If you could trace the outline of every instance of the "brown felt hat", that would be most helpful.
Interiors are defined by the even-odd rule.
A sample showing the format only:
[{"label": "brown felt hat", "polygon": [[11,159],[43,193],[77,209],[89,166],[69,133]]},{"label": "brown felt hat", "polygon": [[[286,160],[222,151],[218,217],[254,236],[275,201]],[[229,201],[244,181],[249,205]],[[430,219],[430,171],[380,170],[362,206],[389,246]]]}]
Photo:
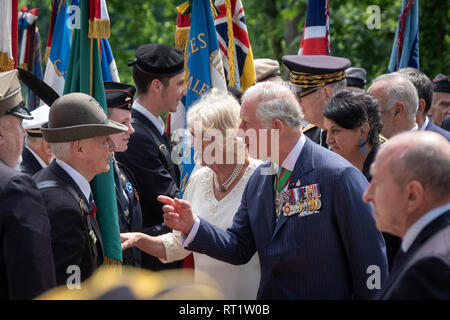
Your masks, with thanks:
[{"label": "brown felt hat", "polygon": [[54,101],[50,108],[48,124],[44,124],[41,128],[41,130],[45,140],[50,143],[54,143],[75,141],[95,137],[108,135],[127,131],[128,127],[112,120],[108,120],[106,113],[94,98],[84,93],[71,93],[60,97]]},{"label": "brown felt hat", "polygon": [[9,71],[0,73],[0,116],[8,115],[9,114],[19,118],[27,119],[31,119],[33,118],[29,112],[26,108],[21,93],[21,89],[17,70],[13,70]]}]

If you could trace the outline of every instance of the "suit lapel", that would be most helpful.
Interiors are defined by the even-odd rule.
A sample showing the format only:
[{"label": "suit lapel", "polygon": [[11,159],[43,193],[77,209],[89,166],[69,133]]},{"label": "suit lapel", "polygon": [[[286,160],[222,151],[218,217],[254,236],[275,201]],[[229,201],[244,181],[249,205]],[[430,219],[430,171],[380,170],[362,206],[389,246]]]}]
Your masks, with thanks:
[{"label": "suit lapel", "polygon": [[[306,136],[306,141],[300,154],[297,160],[289,182],[288,183],[288,189],[297,188],[296,183],[298,181],[300,181],[300,185],[303,186],[308,173],[311,172],[314,167],[313,156],[313,151],[314,143]],[[297,216],[284,216],[283,212],[282,212],[276,225],[273,237],[280,231],[288,219]],[[275,197],[273,195],[272,199]],[[274,209],[271,211],[274,212]],[[272,189],[273,191],[273,184]]]},{"label": "suit lapel", "polygon": [[414,241],[411,246],[405,254],[397,261],[397,258],[394,262],[393,270],[389,276],[388,280],[384,286],[383,290],[380,294],[379,299],[389,295],[391,287],[399,280],[400,280],[402,275],[408,268],[405,268],[410,261],[413,257],[415,253],[419,250],[423,243],[433,235],[443,228],[447,227],[450,223],[450,211],[447,211],[429,224],[421,231]]},{"label": "suit lapel", "polygon": [[89,202],[84,195],[84,194],[69,174],[65,171],[57,164],[55,160],[53,160],[49,167],[50,171],[54,174],[65,183],[72,187],[75,191],[85,202],[89,207]]}]

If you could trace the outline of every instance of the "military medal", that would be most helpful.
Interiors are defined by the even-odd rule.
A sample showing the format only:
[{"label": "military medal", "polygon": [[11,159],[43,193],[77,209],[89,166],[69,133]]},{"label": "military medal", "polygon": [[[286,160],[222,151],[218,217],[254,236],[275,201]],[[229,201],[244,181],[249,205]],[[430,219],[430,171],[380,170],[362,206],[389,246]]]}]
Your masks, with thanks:
[{"label": "military medal", "polygon": [[275,205],[276,207],[280,206],[281,202],[279,197],[279,193],[278,191],[276,192]]},{"label": "military medal", "polygon": [[89,233],[89,235],[91,238],[94,244],[97,242],[97,238],[93,230],[91,229]]}]

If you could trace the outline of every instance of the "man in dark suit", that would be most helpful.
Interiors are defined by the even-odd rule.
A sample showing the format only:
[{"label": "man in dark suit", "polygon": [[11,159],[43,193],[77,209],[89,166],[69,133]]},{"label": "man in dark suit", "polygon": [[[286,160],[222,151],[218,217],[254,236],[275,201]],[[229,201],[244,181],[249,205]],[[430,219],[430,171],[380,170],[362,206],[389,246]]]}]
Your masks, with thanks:
[{"label": "man in dark suit", "polygon": [[[131,110],[132,122],[135,132],[130,138],[127,151],[115,153],[116,159],[130,169],[137,180],[143,217],[143,232],[155,236],[172,231],[163,225],[163,219],[162,204],[157,201],[157,196],[161,194],[173,197],[179,196],[179,184],[180,174],[177,165],[172,162],[170,141],[164,130],[164,124],[160,116],[164,112],[175,112],[179,101],[185,96],[184,79],[184,55],[182,51],[169,46],[156,44],[147,44],[138,48],[136,52],[136,59],[131,62],[133,69],[133,77],[137,90],[137,96]],[[181,266],[181,262],[166,264],[161,263],[158,259],[142,252],[142,267],[152,270],[168,269]]]},{"label": "man in dark suit", "polygon": [[381,148],[371,169],[373,178],[369,187],[364,194],[364,201],[373,203],[378,230],[385,230],[402,238],[401,250],[397,256],[387,282],[383,284],[377,298],[385,300],[436,299],[450,299],[450,245],[448,240],[450,236],[450,143],[441,135],[428,131],[419,131],[417,132],[400,134],[391,139]]},{"label": "man in dark suit", "polygon": [[63,285],[74,279],[78,279],[82,281],[89,277],[103,262],[103,250],[100,232],[95,215],[97,209],[93,200],[89,182],[98,174],[109,171],[110,158],[115,146],[109,135],[127,130],[126,126],[107,119],[106,114],[96,100],[90,96],[82,93],[72,93],[63,96],[54,101],[50,110],[48,124],[41,127],[44,138],[49,143],[56,159],[48,167],[41,170],[33,177],[44,198],[51,225],[52,247],[56,272],[57,285]]},{"label": "man in dark suit", "polygon": [[[142,232],[142,215],[137,188],[136,180],[134,176],[128,168],[113,158],[113,170],[118,210],[119,229],[121,233],[132,232]],[[115,134],[110,136],[116,146],[115,152],[123,152],[127,150],[130,137],[135,131],[131,123],[131,107],[134,101],[134,97],[136,90],[133,86],[122,83],[108,81],[104,83],[108,112],[108,118],[124,125],[128,127],[128,131]],[[138,248],[134,247],[123,251],[123,264],[136,267],[141,267],[141,252]]]},{"label": "man in dark suit", "polygon": [[55,286],[55,272],[51,248],[50,225],[43,199],[31,177],[14,170],[20,162],[24,136],[22,125],[22,119],[31,119],[30,115],[26,109],[20,91],[20,85],[16,70],[8,72],[0,73],[0,300],[9,299],[31,299],[41,294]]},{"label": "man in dark suit", "polygon": [[427,116],[428,113],[432,104],[433,94],[433,84],[431,80],[423,73],[411,67],[407,67],[399,70],[398,73],[402,74],[408,78],[416,88],[418,94],[419,100],[418,108],[416,116],[416,123],[418,124],[419,130],[427,130],[436,132],[442,135],[450,141],[450,132],[439,127],[432,122]]},{"label": "man in dark suit", "polygon": [[45,104],[30,112],[34,119],[30,120],[24,120],[22,125],[27,134],[24,148],[22,154],[22,161],[19,167],[20,171],[29,175],[32,176],[43,168],[48,166],[52,159],[52,155],[49,144],[44,139],[40,127],[48,122],[49,107]]},{"label": "man in dark suit", "polygon": [[[340,156],[314,143],[302,134],[301,126],[303,117],[298,101],[293,94],[285,85],[275,82],[262,82],[248,89],[243,96],[240,128],[243,132],[250,151],[257,150],[258,155],[269,154],[269,159],[278,167],[276,176],[271,169],[271,162],[266,162],[257,169],[250,179],[243,194],[240,208],[234,217],[233,225],[225,231],[216,227],[197,217],[193,214],[187,201],[160,196],[158,199],[166,204],[164,217],[166,225],[182,232],[185,238],[184,245],[190,250],[206,254],[214,258],[233,264],[245,264],[257,251],[261,262],[261,279],[257,299],[369,299],[373,297],[382,282],[387,276],[387,264],[384,240],[376,229],[370,206],[363,203],[361,197],[368,183],[361,172]],[[378,281],[368,280],[374,268]],[[277,131],[280,140],[275,140]]]},{"label": "man in dark suit", "polygon": [[346,88],[346,75],[345,71],[351,64],[350,60],[345,58],[321,55],[310,56],[298,55],[287,55],[282,58],[283,63],[290,73],[290,78],[289,83],[299,102],[304,114],[304,120],[310,124],[303,129],[304,134],[313,141],[327,148],[326,139],[326,132],[323,125],[324,119],[322,112],[323,108],[329,103],[336,92]]}]

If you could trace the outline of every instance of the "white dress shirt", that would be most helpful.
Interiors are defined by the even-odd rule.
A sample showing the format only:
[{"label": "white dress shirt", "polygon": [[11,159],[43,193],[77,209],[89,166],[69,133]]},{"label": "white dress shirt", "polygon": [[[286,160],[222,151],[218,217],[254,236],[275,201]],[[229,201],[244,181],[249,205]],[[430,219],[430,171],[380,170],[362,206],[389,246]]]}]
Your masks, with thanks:
[{"label": "white dress shirt", "polygon": [[164,134],[165,126],[164,128],[164,123],[161,117],[157,117],[138,102],[135,100],[132,106],[133,109],[139,112],[152,122],[160,133],[162,135]]},{"label": "white dress shirt", "polygon": [[421,131],[425,130],[425,129],[427,126],[429,122],[430,121],[428,117],[425,117],[425,119],[424,123],[419,130],[423,130]]},{"label": "white dress shirt", "polygon": [[422,230],[430,223],[449,210],[450,210],[450,201],[449,203],[434,209],[427,213],[419,219],[409,228],[404,237],[402,241],[401,249],[405,252],[410,248],[414,241]]},{"label": "white dress shirt", "polygon": [[90,199],[91,189],[89,182],[89,181],[73,168],[70,165],[59,159],[56,159],[56,163],[72,178],[83,193],[83,194],[88,201]]}]

